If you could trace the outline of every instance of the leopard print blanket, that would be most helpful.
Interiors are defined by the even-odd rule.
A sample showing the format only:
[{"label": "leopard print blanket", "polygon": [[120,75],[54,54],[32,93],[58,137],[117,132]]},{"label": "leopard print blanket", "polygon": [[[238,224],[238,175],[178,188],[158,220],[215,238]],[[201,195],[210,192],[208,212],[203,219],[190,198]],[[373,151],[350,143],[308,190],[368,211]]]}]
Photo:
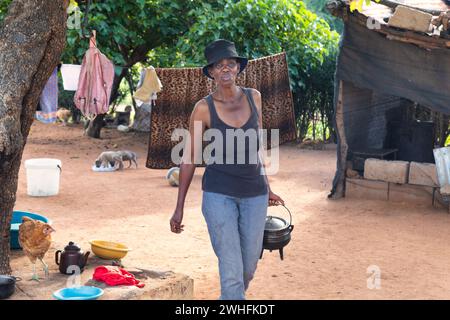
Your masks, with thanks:
[{"label": "leopard print blanket", "polygon": [[[203,98],[214,90],[214,82],[203,75],[201,68],[156,68],[157,74],[163,85],[163,89],[158,95],[156,103],[152,110],[150,134],[146,167],[157,169],[165,169],[175,166],[171,159],[172,148],[180,142],[170,140],[175,128],[188,128],[189,118],[196,102]],[[250,60],[244,72],[239,75],[237,81],[238,86],[254,88],[262,93],[263,126],[266,129],[279,129],[279,144],[285,143],[296,139],[296,126],[292,95],[290,88],[287,62],[285,52],[272,56]],[[268,140],[270,143],[270,130],[268,130]],[[269,143],[267,148],[271,147]]]}]

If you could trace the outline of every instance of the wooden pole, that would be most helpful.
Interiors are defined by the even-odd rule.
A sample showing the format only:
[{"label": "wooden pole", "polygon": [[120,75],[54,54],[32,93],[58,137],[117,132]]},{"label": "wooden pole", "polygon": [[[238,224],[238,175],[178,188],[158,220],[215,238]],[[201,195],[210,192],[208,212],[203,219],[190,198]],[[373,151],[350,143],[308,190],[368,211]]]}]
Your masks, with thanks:
[{"label": "wooden pole", "polygon": [[336,185],[334,191],[329,196],[329,198],[336,199],[344,197],[345,193],[345,181],[346,169],[347,160],[348,146],[345,134],[344,119],[343,92],[343,87],[344,83],[341,79],[339,82],[338,99],[337,103],[335,116],[336,124],[336,132],[339,138],[339,151],[340,151],[337,155],[338,159],[337,164],[337,180]]}]

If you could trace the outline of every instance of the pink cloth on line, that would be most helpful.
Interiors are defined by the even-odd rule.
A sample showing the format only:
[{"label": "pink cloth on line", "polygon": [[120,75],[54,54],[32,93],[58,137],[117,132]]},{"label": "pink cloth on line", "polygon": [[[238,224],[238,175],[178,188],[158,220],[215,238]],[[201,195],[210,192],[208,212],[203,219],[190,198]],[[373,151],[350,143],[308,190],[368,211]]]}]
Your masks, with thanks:
[{"label": "pink cloth on line", "polygon": [[114,78],[114,64],[103,54],[100,51],[96,46],[95,33],[90,40],[90,46],[85,55],[82,62],[78,85],[74,98],[74,102],[76,106],[86,118],[92,119],[99,114],[104,114],[108,112],[111,92]]}]

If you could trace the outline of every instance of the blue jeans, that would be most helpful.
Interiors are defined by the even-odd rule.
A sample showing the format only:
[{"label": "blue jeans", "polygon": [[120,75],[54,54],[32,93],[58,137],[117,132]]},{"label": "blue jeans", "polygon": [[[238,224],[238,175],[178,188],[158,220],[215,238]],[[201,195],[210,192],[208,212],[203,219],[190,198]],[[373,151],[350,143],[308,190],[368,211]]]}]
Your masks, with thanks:
[{"label": "blue jeans", "polygon": [[212,245],[215,253],[219,261],[219,267],[221,287],[221,300],[241,300],[245,299],[245,293],[254,275],[262,249],[264,230],[268,204],[268,194],[260,196],[245,198],[237,198],[218,193],[204,192],[203,196],[202,211],[206,221]]}]

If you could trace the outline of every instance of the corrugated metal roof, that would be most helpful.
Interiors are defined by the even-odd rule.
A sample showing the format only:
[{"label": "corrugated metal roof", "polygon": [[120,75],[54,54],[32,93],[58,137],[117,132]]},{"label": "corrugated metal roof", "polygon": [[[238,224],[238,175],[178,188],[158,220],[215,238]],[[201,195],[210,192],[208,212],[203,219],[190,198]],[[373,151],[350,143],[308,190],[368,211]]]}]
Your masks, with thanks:
[{"label": "corrugated metal roof", "polygon": [[[435,10],[444,11],[450,10],[450,6],[448,6],[441,0],[399,0],[395,2],[396,2],[421,9]],[[391,16],[394,10],[384,5],[376,3],[373,0],[369,6],[365,6],[362,13],[367,16],[373,18],[377,20],[383,24],[383,19]]]},{"label": "corrugated metal roof", "polygon": [[[365,26],[374,31],[386,35],[387,39],[411,43],[428,49],[443,48],[450,48],[450,39],[449,35],[440,33],[440,36],[407,30],[403,30],[391,27],[386,24],[393,12],[392,7],[396,7],[393,0],[381,0],[386,4],[384,5],[373,2],[368,6],[364,6],[363,12],[356,11],[352,13],[349,12],[349,8],[350,0],[330,0],[327,5],[328,10],[334,15],[340,17],[346,21],[351,21],[354,23]],[[437,16],[444,11],[450,10],[450,6],[448,6],[441,0],[398,0],[397,2],[402,1],[406,5],[427,10]],[[372,28],[368,25],[370,21],[368,17],[373,18],[380,23],[380,28]],[[376,27],[376,22],[372,25]]]},{"label": "corrugated metal roof", "polygon": [[401,1],[395,1],[397,2],[411,6],[424,9],[439,10],[449,10],[449,7],[441,0],[403,0]]},{"label": "corrugated metal roof", "polygon": [[[403,4],[414,7],[422,9],[434,10],[438,10],[443,11],[450,10],[450,6],[448,6],[441,0],[402,0],[394,1],[392,2],[398,2],[399,4]],[[379,18],[388,17],[392,14],[392,9],[384,5],[379,4],[372,1],[370,5],[364,7],[363,13],[368,16],[375,18]]]}]

